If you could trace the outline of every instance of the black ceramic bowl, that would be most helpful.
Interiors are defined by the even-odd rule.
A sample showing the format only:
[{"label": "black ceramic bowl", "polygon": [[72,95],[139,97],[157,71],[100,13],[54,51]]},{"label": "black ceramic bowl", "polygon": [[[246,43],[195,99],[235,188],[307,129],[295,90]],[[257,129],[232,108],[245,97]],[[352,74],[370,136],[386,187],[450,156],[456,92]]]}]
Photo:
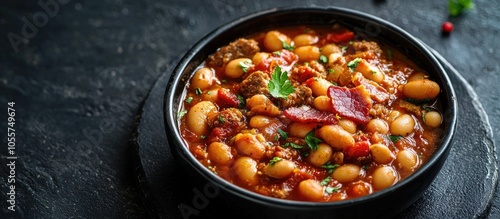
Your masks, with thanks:
[{"label": "black ceramic bowl", "polygon": [[[386,218],[395,216],[416,201],[431,184],[440,170],[449,153],[456,124],[456,97],[449,79],[446,73],[440,64],[428,49],[417,39],[397,26],[374,16],[361,12],[335,7],[310,7],[298,8],[294,7],[268,10],[251,14],[228,23],[216,29],[204,37],[187,52],[172,72],[165,94],[164,115],[167,137],[174,156],[188,174],[196,180],[202,180],[207,183],[206,188],[235,204],[241,216],[250,215],[271,218]],[[443,134],[440,139],[439,145],[430,159],[409,177],[386,189],[360,198],[336,202],[323,203],[285,200],[264,196],[238,187],[218,177],[198,162],[188,149],[187,145],[180,135],[178,117],[187,82],[194,73],[196,68],[211,54],[221,47],[230,43],[239,37],[243,37],[249,34],[275,27],[302,24],[315,24],[326,25],[334,23],[340,23],[352,29],[358,36],[374,38],[390,45],[402,52],[419,65],[424,68],[441,87],[442,91],[439,97],[443,110]]]}]

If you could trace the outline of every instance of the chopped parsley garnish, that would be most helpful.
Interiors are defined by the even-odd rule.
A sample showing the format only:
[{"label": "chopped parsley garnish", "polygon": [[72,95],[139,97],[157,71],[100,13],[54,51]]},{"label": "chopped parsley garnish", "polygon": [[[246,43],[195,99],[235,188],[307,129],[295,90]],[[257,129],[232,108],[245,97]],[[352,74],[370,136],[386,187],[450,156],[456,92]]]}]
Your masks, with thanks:
[{"label": "chopped parsley garnish", "polygon": [[218,118],[218,119],[223,125],[225,122],[225,118],[219,115]]},{"label": "chopped parsley garnish", "polygon": [[410,98],[405,98],[404,100],[415,105],[419,106],[430,102],[431,100],[430,98],[426,98],[422,100],[418,99]]},{"label": "chopped parsley garnish", "polygon": [[475,7],[474,6],[473,0],[448,0],[448,4],[449,14],[452,16],[457,16],[461,14],[467,10],[467,9],[471,9]]},{"label": "chopped parsley garnish", "polygon": [[203,93],[201,89],[200,88],[196,88],[195,90],[195,94],[197,95],[201,95]]},{"label": "chopped parsley garnish", "polygon": [[291,51],[292,51],[296,48],[294,46],[290,44],[283,40],[282,41],[282,45],[284,49]]},{"label": "chopped parsley garnish", "polygon": [[352,45],[354,44],[354,41],[349,41],[349,44]]},{"label": "chopped parsley garnish", "polygon": [[348,63],[347,64],[348,68],[349,66],[350,72],[354,72],[354,69],[358,66],[361,61],[361,58],[354,58],[356,59],[352,60]]},{"label": "chopped parsley garnish", "polygon": [[346,51],[348,48],[348,46],[344,46],[340,49],[342,49],[342,51]]},{"label": "chopped parsley garnish", "polygon": [[326,187],[325,189],[325,193],[326,192],[330,194],[338,191],[340,189],[336,187]]},{"label": "chopped parsley garnish", "polygon": [[186,114],[187,114],[187,110],[181,110],[178,114],[178,118],[180,119],[181,118]]},{"label": "chopped parsley garnish", "polygon": [[282,160],[282,158],[278,157],[273,157],[269,162],[269,166],[273,166],[274,164]]},{"label": "chopped parsley garnish", "polygon": [[322,55],[320,55],[319,60],[324,63],[327,63],[328,62],[328,58],[326,56]]},{"label": "chopped parsley garnish", "polygon": [[421,107],[427,112],[429,112],[433,110],[433,108],[429,106],[425,106],[425,105]]},{"label": "chopped parsley garnish", "polygon": [[281,55],[281,51],[275,51],[271,54],[277,55],[275,56],[280,56]]},{"label": "chopped parsley garnish", "polygon": [[241,108],[245,107],[246,105],[246,99],[242,96],[238,94],[237,97],[239,104],[238,102],[238,107]]},{"label": "chopped parsley garnish", "polygon": [[369,165],[367,164],[368,165],[364,165],[363,168],[364,170],[368,170],[369,169]]},{"label": "chopped parsley garnish", "polygon": [[331,75],[332,74],[336,71],[333,69],[328,69],[328,71]]},{"label": "chopped parsley garnish", "polygon": [[247,73],[249,66],[250,68],[250,63],[246,61],[242,61],[238,63],[238,66],[242,69],[244,73]]},{"label": "chopped parsley garnish", "polygon": [[271,95],[276,98],[281,98],[286,99],[288,95],[294,92],[295,90],[293,86],[291,84],[290,80],[288,80],[288,73],[285,71],[281,71],[281,68],[277,65],[271,76],[271,79],[268,84],[268,88],[270,92]]},{"label": "chopped parsley garnish", "polygon": [[207,138],[207,136],[203,135],[200,136],[200,137],[202,140]]},{"label": "chopped parsley garnish", "polygon": [[389,134],[388,139],[395,143],[396,142],[402,138],[404,137],[400,135],[390,135]]},{"label": "chopped parsley garnish", "polygon": [[386,49],[386,55],[388,60],[392,60],[392,51],[390,49]]},{"label": "chopped parsley garnish", "polygon": [[308,147],[312,149],[314,151],[316,151],[318,147],[318,144],[322,142],[321,140],[315,137],[314,136],[314,131],[310,131],[305,137],[305,142],[307,143]]},{"label": "chopped parsley garnish", "polygon": [[223,83],[227,83],[227,80],[224,79],[220,81]]},{"label": "chopped parsley garnish", "polygon": [[281,139],[286,140],[288,137],[288,133],[280,129],[277,130],[277,131]]},{"label": "chopped parsley garnish", "polygon": [[321,167],[325,169],[327,169],[329,174],[333,173],[333,172],[336,168],[340,166],[339,164],[331,164],[328,162],[322,166]]},{"label": "chopped parsley garnish", "polygon": [[371,70],[372,75],[373,74],[376,74],[378,72],[374,70]]},{"label": "chopped parsley garnish", "polygon": [[287,143],[282,146],[284,148],[292,147],[290,148],[297,149],[302,149],[306,147],[301,145],[300,145],[290,142]]},{"label": "chopped parsley garnish", "polygon": [[193,98],[192,97],[188,97],[185,102],[189,104],[190,103],[192,102]]},{"label": "chopped parsley garnish", "polygon": [[331,181],[331,176],[327,176],[327,177],[323,179],[320,183],[320,185],[325,186]]}]

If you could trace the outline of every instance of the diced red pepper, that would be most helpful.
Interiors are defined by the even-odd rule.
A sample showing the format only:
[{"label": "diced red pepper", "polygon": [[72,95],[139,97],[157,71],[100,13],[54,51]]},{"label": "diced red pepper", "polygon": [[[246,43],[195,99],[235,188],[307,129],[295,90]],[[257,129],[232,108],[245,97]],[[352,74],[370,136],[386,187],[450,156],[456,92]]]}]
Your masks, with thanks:
[{"label": "diced red pepper", "polygon": [[224,88],[218,90],[217,104],[221,107],[232,107],[236,108],[239,106],[240,102],[237,95],[233,93],[229,90]]},{"label": "diced red pepper", "polygon": [[344,154],[349,158],[355,158],[353,159],[360,157],[368,156],[370,152],[369,146],[370,146],[368,142],[366,141],[358,141],[360,142],[356,142],[353,146],[348,147],[344,149]]},{"label": "diced red pepper", "polygon": [[341,32],[336,32],[328,33],[325,38],[327,42],[331,42],[338,43],[345,42],[353,40],[355,35],[354,32],[346,30]]}]

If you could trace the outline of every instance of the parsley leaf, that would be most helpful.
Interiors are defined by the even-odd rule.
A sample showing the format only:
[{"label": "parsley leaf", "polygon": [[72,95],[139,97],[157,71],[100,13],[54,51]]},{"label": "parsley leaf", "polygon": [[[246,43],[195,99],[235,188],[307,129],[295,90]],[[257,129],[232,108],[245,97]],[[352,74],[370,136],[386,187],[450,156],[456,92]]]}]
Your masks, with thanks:
[{"label": "parsley leaf", "polygon": [[310,131],[305,137],[305,141],[309,147],[310,148],[314,151],[316,151],[318,147],[318,144],[322,142],[321,140],[315,137],[314,136],[314,131]]},{"label": "parsley leaf", "polygon": [[281,71],[281,68],[277,65],[271,76],[271,79],[268,84],[268,88],[270,92],[271,95],[276,98],[282,98],[286,99],[288,95],[294,92],[295,90],[288,79],[288,73],[285,71]]},{"label": "parsley leaf", "polygon": [[320,183],[320,185],[325,186],[331,181],[331,176],[327,176],[327,177],[323,179]]},{"label": "parsley leaf", "polygon": [[288,43],[284,40],[282,40],[282,45],[284,49],[291,51],[292,51],[296,48],[294,46]]},{"label": "parsley leaf", "polygon": [[277,131],[281,139],[286,140],[288,137],[288,133],[280,129],[277,130]]},{"label": "parsley leaf", "polygon": [[448,4],[449,14],[452,16],[457,16],[461,14],[467,10],[467,9],[471,9],[475,7],[474,6],[473,0],[448,0]]},{"label": "parsley leaf", "polygon": [[322,55],[320,55],[319,60],[324,63],[327,63],[328,62],[328,58],[326,56]]},{"label": "parsley leaf", "polygon": [[195,90],[195,94],[197,95],[201,95],[203,93],[201,89],[200,88],[196,88]]},{"label": "parsley leaf", "polygon": [[400,135],[390,135],[389,134],[388,139],[395,143],[396,142],[402,138],[404,137]]},{"label": "parsley leaf", "polygon": [[386,55],[388,60],[392,60],[392,51],[390,49],[386,49]]},{"label": "parsley leaf", "polygon": [[336,168],[340,166],[339,164],[330,164],[329,162],[327,163],[322,166],[321,167],[325,169],[327,169],[329,174],[333,173],[333,172]]},{"label": "parsley leaf", "polygon": [[181,110],[178,114],[178,118],[180,119],[181,118],[186,114],[187,114],[187,110]]},{"label": "parsley leaf", "polygon": [[325,189],[325,193],[326,192],[330,194],[338,191],[340,189],[336,187],[326,187]]},{"label": "parsley leaf", "polygon": [[278,157],[273,157],[269,162],[269,166],[273,166],[274,164],[282,160],[282,158]]},{"label": "parsley leaf", "polygon": [[237,97],[239,103],[238,106],[240,108],[244,108],[246,105],[246,99],[242,96],[238,94]]},{"label": "parsley leaf", "polygon": [[188,97],[185,102],[189,104],[192,102],[193,98],[194,97]]},{"label": "parsley leaf", "polygon": [[420,106],[424,104],[428,103],[432,100],[430,98],[426,98],[422,100],[418,99],[410,98],[404,98],[404,100],[415,105]]},{"label": "parsley leaf", "polygon": [[247,73],[249,66],[250,68],[250,63],[246,61],[242,61],[238,63],[238,66],[242,69],[244,73]]},{"label": "parsley leaf", "polygon": [[224,124],[225,122],[225,118],[219,115],[218,118],[218,119],[220,122],[220,123]]},{"label": "parsley leaf", "polygon": [[287,148],[290,147],[294,149],[302,149],[306,147],[301,145],[300,145],[290,142],[289,142],[285,144],[281,147]]},{"label": "parsley leaf", "polygon": [[349,66],[350,72],[354,72],[354,70],[358,65],[361,61],[361,58],[354,58],[356,59],[352,60],[348,63],[347,64],[348,68]]}]

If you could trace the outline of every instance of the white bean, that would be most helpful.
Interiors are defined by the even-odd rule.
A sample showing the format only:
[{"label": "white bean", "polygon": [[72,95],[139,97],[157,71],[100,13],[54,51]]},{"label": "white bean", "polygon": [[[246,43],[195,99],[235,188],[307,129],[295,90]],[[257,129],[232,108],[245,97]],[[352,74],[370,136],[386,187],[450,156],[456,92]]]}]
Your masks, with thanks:
[{"label": "white bean", "polygon": [[424,117],[425,123],[427,126],[431,127],[436,128],[440,126],[442,122],[442,117],[440,113],[436,111],[432,111],[425,113]]},{"label": "white bean", "polygon": [[355,142],[353,136],[348,132],[344,130],[341,126],[337,125],[326,125],[318,129],[318,135],[328,144],[333,147],[337,149],[343,149],[350,146],[353,146]]},{"label": "white bean", "polygon": [[193,106],[188,112],[186,116],[186,124],[188,129],[192,132],[198,135],[203,135],[207,133],[208,131],[207,117],[209,113],[216,112],[217,108],[212,102],[208,101],[201,101]]},{"label": "white bean", "polygon": [[214,142],[209,145],[207,149],[208,157],[213,163],[220,165],[225,165],[229,163],[232,160],[233,156],[231,153],[231,147],[221,142]]},{"label": "white bean", "polygon": [[412,150],[406,149],[402,149],[404,150],[399,151],[397,155],[396,156],[396,160],[398,164],[398,167],[402,169],[407,172],[411,172],[412,171],[417,167],[418,161],[418,157]]},{"label": "white bean", "polygon": [[361,169],[358,165],[352,164],[345,164],[335,169],[331,176],[332,176],[332,178],[342,183],[346,183],[356,181],[360,175],[361,171]]},{"label": "white bean", "polygon": [[406,84],[405,84],[403,88],[403,92],[406,97],[411,98],[422,100],[427,99],[427,98],[432,99],[436,98],[440,91],[440,86],[435,82],[428,79],[422,79],[420,80],[416,80],[410,81]]},{"label": "white bean", "polygon": [[232,78],[240,78],[243,74],[244,76],[245,72],[243,68],[244,66],[248,66],[252,65],[252,60],[248,58],[240,58],[232,60],[226,65],[224,72],[227,77]]},{"label": "white bean", "polygon": [[375,143],[377,144],[372,144],[370,147],[370,151],[372,155],[374,161],[379,164],[386,164],[390,162],[394,159],[394,156],[388,147],[380,143]]},{"label": "white bean", "polygon": [[[247,133],[240,133],[236,135],[234,139],[234,143],[239,152],[250,157],[254,159],[259,160],[264,157],[266,148],[265,144],[259,140],[258,136],[253,134]],[[259,138],[262,139],[263,137]]]},{"label": "white bean", "polygon": [[256,161],[249,157],[241,157],[237,159],[236,159],[234,163],[232,168],[234,172],[239,179],[243,182],[250,186],[254,185],[258,183],[257,165]]},{"label": "white bean", "polygon": [[269,176],[275,178],[287,178],[292,173],[295,168],[295,167],[294,163],[288,160],[283,159],[273,164],[268,164],[264,169],[264,173]]},{"label": "white bean", "polygon": [[377,132],[383,134],[384,134],[388,133],[389,129],[389,127],[387,123],[384,120],[376,118],[369,121],[365,128],[367,130],[365,131],[373,132]]},{"label": "white bean", "polygon": [[412,116],[408,114],[402,114],[393,121],[390,125],[390,132],[394,135],[398,135],[405,136],[409,134],[414,131],[415,122]]},{"label": "white bean", "polygon": [[297,122],[293,122],[290,126],[289,132],[290,136],[301,138],[303,138],[317,126],[314,124],[310,124]]},{"label": "white bean", "polygon": [[379,167],[374,171],[372,175],[373,179],[372,184],[375,189],[379,190],[384,189],[396,183],[398,179],[398,176],[395,170],[390,166],[383,166]]},{"label": "white bean", "polygon": [[215,78],[215,74],[212,70],[212,69],[204,67],[196,71],[191,80],[191,84],[190,87],[194,89],[200,88],[199,89],[203,90],[209,87],[213,84]]},{"label": "white bean", "polygon": [[264,47],[270,52],[282,50],[283,48],[283,42],[285,42],[289,44],[292,44],[292,40],[286,35],[278,31],[274,30],[266,33],[266,34],[263,41]]},{"label": "white bean", "polygon": [[315,166],[320,167],[329,161],[333,153],[333,151],[331,147],[327,144],[323,143],[319,143],[317,148],[314,152],[314,150],[310,150],[307,159],[308,162]]},{"label": "white bean", "polygon": [[323,187],[318,181],[311,179],[307,179],[300,182],[298,188],[298,192],[304,197],[309,200],[314,201],[318,201],[322,199],[323,195]]}]

